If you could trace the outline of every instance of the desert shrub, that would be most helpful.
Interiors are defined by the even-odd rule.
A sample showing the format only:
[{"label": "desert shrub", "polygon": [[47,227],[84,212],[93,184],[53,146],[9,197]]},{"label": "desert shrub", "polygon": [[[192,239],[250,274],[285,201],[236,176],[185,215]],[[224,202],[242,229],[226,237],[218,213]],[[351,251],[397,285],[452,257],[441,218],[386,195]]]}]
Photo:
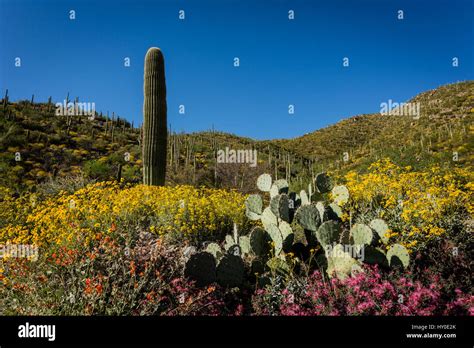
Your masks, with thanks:
[{"label": "desert shrub", "polygon": [[[232,229],[233,223],[237,223],[245,231],[249,222],[244,218],[244,196],[234,191],[200,188],[185,186],[168,187],[128,186],[122,189],[117,183],[107,182],[100,182],[86,186],[70,194],[64,191],[57,195],[46,197],[32,206],[29,197],[24,197],[20,203],[6,193],[2,196],[8,203],[2,213],[11,217],[0,230],[0,243],[13,242],[33,243],[38,245],[53,244],[61,245],[72,240],[78,235],[86,236],[90,240],[100,233],[108,231],[113,223],[131,230],[144,229],[171,239],[186,240],[196,243],[211,239],[220,239]],[[17,205],[21,205],[26,202],[26,209],[14,210]]]},{"label": "desert shrub", "polygon": [[412,257],[413,261],[411,268],[413,272],[418,277],[422,277],[425,269],[429,268],[435,273],[439,275],[439,280],[445,290],[444,296],[449,297],[458,289],[464,292],[471,292],[474,287],[472,276],[472,271],[474,268],[474,237],[472,231],[472,220],[470,221],[465,221],[464,225],[456,229],[448,229],[446,233],[442,236],[431,240],[425,247],[419,249]]},{"label": "desert shrub", "polygon": [[128,164],[122,167],[122,178],[127,182],[134,182],[136,183],[141,182],[142,178],[141,168],[139,166],[135,165],[128,165]]},{"label": "desert shrub", "polygon": [[66,246],[55,247],[37,262],[10,258],[7,272],[0,272],[0,280],[5,285],[0,288],[0,307],[4,315],[202,315],[221,315],[241,313],[241,300],[235,293],[216,286],[198,288],[181,276],[181,248],[164,244],[162,240],[148,233],[141,233],[131,242],[129,234],[122,234],[118,230],[111,234],[98,236],[88,248],[84,248],[82,241],[78,240]]},{"label": "desert shrub", "polygon": [[84,175],[76,175],[74,176],[59,177],[51,178],[41,183],[36,186],[36,190],[38,195],[47,196],[53,196],[58,194],[62,192],[66,192],[71,194],[78,190],[83,188],[92,182],[91,180],[84,177]]},{"label": "desert shrub", "polygon": [[105,180],[110,179],[110,178],[113,174],[113,170],[112,170],[111,166],[106,163],[96,160],[93,160],[85,162],[84,167],[84,172],[85,176],[91,179],[101,180]]},{"label": "desert shrub", "polygon": [[432,167],[428,170],[422,172],[412,171],[410,167],[399,167],[386,159],[372,164],[367,173],[359,175],[354,172],[348,173],[345,178],[352,198],[346,208],[364,220],[369,220],[375,217],[380,217],[386,220],[391,230],[391,241],[403,244],[410,249],[416,249],[431,239],[444,235],[446,231],[454,229],[474,212],[474,187],[472,183],[472,175],[468,170],[457,168],[445,173],[438,167]]}]

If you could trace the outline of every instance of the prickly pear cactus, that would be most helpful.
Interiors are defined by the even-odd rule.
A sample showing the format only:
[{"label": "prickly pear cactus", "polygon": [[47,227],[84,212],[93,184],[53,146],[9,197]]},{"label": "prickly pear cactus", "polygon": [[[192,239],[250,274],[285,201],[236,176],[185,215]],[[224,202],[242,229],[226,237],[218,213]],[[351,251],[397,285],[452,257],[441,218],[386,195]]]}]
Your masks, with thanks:
[{"label": "prickly pear cactus", "polygon": [[224,245],[224,249],[227,251],[231,246],[236,244],[237,243],[234,238],[234,237],[230,235],[226,235]]},{"label": "prickly pear cactus", "polygon": [[408,267],[410,258],[407,249],[403,246],[399,244],[393,244],[389,249],[386,254],[388,262],[391,267],[402,266],[405,268]]},{"label": "prickly pear cactus", "polygon": [[354,224],[351,230],[351,234],[355,245],[369,245],[373,242],[374,238],[374,235],[371,228],[365,224],[357,223],[358,224]]},{"label": "prickly pear cactus", "polygon": [[296,192],[290,192],[288,195],[290,202],[290,209],[293,210],[297,209],[298,207],[302,205],[301,195],[300,197],[300,195],[295,193]]},{"label": "prickly pear cactus", "polygon": [[[300,244],[304,246],[308,246],[308,240],[306,236],[304,228],[295,221],[291,224],[291,226],[293,233],[293,245],[298,244]],[[316,240],[315,242],[312,244],[315,244]]]},{"label": "prickly pear cactus", "polygon": [[241,236],[239,239],[239,245],[243,254],[249,254],[251,249],[250,244],[250,240],[249,236]]},{"label": "prickly pear cactus", "polygon": [[376,232],[381,241],[385,244],[388,242],[388,238],[387,233],[389,229],[388,226],[384,220],[380,219],[375,219],[370,222],[369,226]]},{"label": "prickly pear cactus", "polygon": [[275,185],[278,189],[278,193],[280,194],[285,193],[283,194],[288,194],[289,185],[287,181],[284,179],[279,179],[274,182]]},{"label": "prickly pear cactus", "polygon": [[310,203],[309,197],[308,196],[306,192],[307,191],[301,190],[299,195],[301,200],[301,205],[309,205]]},{"label": "prickly pear cactus", "polygon": [[333,219],[337,218],[341,219],[343,215],[343,212],[339,205],[335,203],[331,203],[330,205],[329,203],[328,218],[331,219],[331,218]]},{"label": "prickly pear cactus", "polygon": [[219,283],[223,286],[230,287],[239,287],[243,283],[245,270],[243,261],[241,257],[229,254],[226,254],[221,260],[217,268],[217,279]]},{"label": "prickly pear cactus", "polygon": [[282,246],[283,250],[286,250],[290,249],[293,244],[294,238],[294,234],[290,225],[290,224],[285,221],[281,221],[278,227],[281,233],[282,237],[283,244]]},{"label": "prickly pear cactus", "polygon": [[235,245],[231,245],[227,250],[227,254],[233,255],[236,256],[242,257],[242,250],[240,246],[241,245],[233,244]]},{"label": "prickly pear cactus", "polygon": [[277,225],[272,224],[271,223],[266,230],[270,236],[274,245],[275,255],[277,255],[281,253],[283,246],[283,238],[281,233]]},{"label": "prickly pear cactus", "polygon": [[318,201],[316,204],[316,207],[319,213],[321,222],[327,220],[326,209],[324,203],[322,201]]},{"label": "prickly pear cactus", "polygon": [[277,195],[271,199],[270,204],[270,208],[273,214],[277,217],[285,221],[289,222],[290,217],[289,212],[289,200],[288,195],[284,194],[279,194]]},{"label": "prickly pear cactus", "polygon": [[268,226],[273,225],[271,224],[276,225],[278,224],[277,218],[272,212],[270,207],[266,207],[263,212],[261,217],[261,221],[266,231],[268,228]]},{"label": "prickly pear cactus", "polygon": [[338,185],[340,186],[335,186],[332,190],[332,195],[334,203],[335,203],[340,206],[343,205],[348,202],[349,198],[349,192],[346,186],[344,185]]},{"label": "prickly pear cactus", "polygon": [[272,184],[272,185],[269,192],[270,196],[270,198],[272,198],[279,194],[279,190],[277,185],[276,184]]},{"label": "prickly pear cactus", "polygon": [[339,223],[336,221],[327,221],[322,223],[316,232],[316,236],[319,243],[324,247],[333,244],[339,243],[341,235],[341,229]]},{"label": "prickly pear cactus", "polygon": [[207,252],[213,255],[216,260],[217,261],[218,261],[223,257],[224,253],[224,252],[221,248],[217,243],[211,243],[209,244],[208,244],[205,250]]},{"label": "prickly pear cactus", "polygon": [[377,264],[384,267],[388,267],[388,261],[386,255],[382,249],[371,246],[365,246],[364,249],[363,262],[369,264]]},{"label": "prickly pear cactus", "polygon": [[185,266],[184,275],[192,280],[194,280],[198,286],[205,286],[210,284],[216,281],[216,262],[214,257],[211,253],[205,252],[200,252],[192,255],[186,263]]},{"label": "prickly pear cactus", "polygon": [[246,213],[247,217],[251,220],[259,220],[261,217],[263,204],[261,196],[257,194],[253,194],[253,195],[248,196],[245,202],[246,209]]},{"label": "prickly pear cactus", "polygon": [[270,246],[271,238],[267,232],[259,227],[255,227],[252,231],[250,235],[250,244],[252,252],[259,257],[264,257],[268,254],[270,250]]},{"label": "prickly pear cactus", "polygon": [[272,184],[272,180],[271,175],[267,174],[263,174],[259,176],[257,180],[257,186],[260,191],[265,192],[269,192],[271,188]]},{"label": "prickly pear cactus", "polygon": [[265,264],[259,259],[254,259],[251,264],[250,271],[251,275],[255,276],[258,275],[262,275],[265,271]]},{"label": "prickly pear cactus", "polygon": [[355,266],[359,265],[358,261],[353,258],[350,254],[346,252],[341,244],[337,244],[326,256],[327,260],[327,273],[329,277],[336,277],[342,280],[351,274]]},{"label": "prickly pear cactus", "polygon": [[330,191],[333,187],[332,181],[330,177],[325,173],[319,173],[316,177],[315,182],[316,180],[316,187],[320,193],[325,193]]},{"label": "prickly pear cactus", "polygon": [[319,211],[315,204],[308,205],[299,207],[295,215],[295,220],[304,228],[311,231],[316,231],[321,223],[321,220]]}]

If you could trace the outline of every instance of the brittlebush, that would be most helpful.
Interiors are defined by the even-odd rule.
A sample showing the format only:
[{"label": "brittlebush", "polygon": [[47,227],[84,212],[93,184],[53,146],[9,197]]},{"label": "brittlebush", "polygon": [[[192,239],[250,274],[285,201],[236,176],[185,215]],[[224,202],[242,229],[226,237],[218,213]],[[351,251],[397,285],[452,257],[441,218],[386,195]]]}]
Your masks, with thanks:
[{"label": "brittlebush", "polygon": [[456,168],[449,171],[436,167],[423,171],[413,171],[411,167],[400,167],[388,160],[382,160],[371,165],[367,173],[360,175],[354,172],[348,173],[345,177],[351,197],[348,208],[361,213],[366,213],[373,217],[374,213],[387,221],[390,229],[390,236],[394,242],[402,243],[409,248],[414,248],[420,243],[425,242],[431,238],[443,235],[450,227],[450,223],[459,223],[461,218],[471,216],[474,211],[474,187],[472,173],[466,169]]},{"label": "brittlebush", "polygon": [[131,232],[144,229],[161,235],[172,234],[186,238],[210,237],[214,233],[230,230],[234,222],[240,225],[246,223],[244,206],[245,196],[233,191],[215,189],[197,188],[190,186],[160,187],[149,187],[141,185],[120,188],[118,184],[102,182],[90,185],[71,194],[62,192],[58,195],[33,204],[27,196],[16,200],[6,193],[3,197],[1,216],[4,222],[0,227],[0,243],[35,244],[40,246],[51,243],[61,245],[74,240],[79,236],[86,241],[90,240],[119,226],[130,228]]}]

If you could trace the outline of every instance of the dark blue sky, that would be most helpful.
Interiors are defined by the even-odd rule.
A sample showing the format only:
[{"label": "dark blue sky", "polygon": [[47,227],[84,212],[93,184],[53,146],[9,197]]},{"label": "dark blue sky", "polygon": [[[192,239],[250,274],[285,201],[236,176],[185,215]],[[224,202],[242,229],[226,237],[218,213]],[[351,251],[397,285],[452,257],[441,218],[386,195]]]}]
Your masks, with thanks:
[{"label": "dark blue sky", "polygon": [[[260,139],[291,137],[301,135],[353,115],[380,111],[380,103],[390,99],[401,102],[421,92],[447,83],[474,78],[473,51],[473,25],[474,0],[344,0],[310,1],[246,0],[102,1],[0,0],[0,94],[8,87],[11,100],[29,99],[34,92],[36,100],[46,100],[51,94],[56,101],[64,99],[67,92],[83,101],[95,102],[97,111],[113,111],[137,124],[141,123],[143,96],[143,60],[147,49],[152,46],[161,47],[165,56],[168,98],[168,121],[175,130],[188,132],[212,128]],[[342,67],[342,57],[350,57],[350,68]],[[186,115],[180,115],[177,108],[181,103],[186,106]],[[295,115],[288,115],[288,104],[295,104]],[[184,21],[178,19],[179,9],[185,10],[186,17]],[[398,9],[404,10],[405,20],[397,20]],[[22,68],[14,67],[15,57],[21,57]],[[131,67],[124,68],[124,57],[131,57]],[[240,57],[240,68],[233,67],[233,57]],[[452,68],[452,57],[459,57],[459,67]],[[295,10],[295,20],[288,20],[289,9]],[[76,11],[76,19],[71,21],[68,14],[71,9]]]}]

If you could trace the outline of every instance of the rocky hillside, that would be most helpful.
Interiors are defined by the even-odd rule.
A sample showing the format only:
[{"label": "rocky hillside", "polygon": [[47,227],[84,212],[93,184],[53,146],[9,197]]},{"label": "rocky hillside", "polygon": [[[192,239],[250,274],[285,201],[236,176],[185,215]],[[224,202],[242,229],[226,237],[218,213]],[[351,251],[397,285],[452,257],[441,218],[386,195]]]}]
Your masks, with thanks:
[{"label": "rocky hillside", "polygon": [[[254,189],[255,178],[264,171],[286,179],[297,189],[317,172],[328,170],[343,173],[349,170],[364,171],[369,164],[381,158],[388,157],[397,164],[423,168],[435,163],[441,166],[469,166],[473,161],[474,81],[468,81],[444,86],[421,94],[408,101],[419,106],[419,117],[375,114],[359,115],[345,119],[335,124],[306,135],[292,139],[258,141],[212,130],[190,134],[178,134],[171,132],[169,138],[167,179],[169,183],[187,183],[206,186],[236,188],[244,192]],[[120,179],[130,182],[139,182],[141,178],[140,130],[125,120],[112,114],[97,114],[93,120],[83,116],[54,116],[54,102],[36,103],[29,101],[7,102],[3,100],[0,106],[0,185],[12,187],[18,190],[31,189],[37,185],[69,178],[81,181]],[[234,149],[257,149],[259,166],[216,164],[216,151],[227,148]]]},{"label": "rocky hillside", "polygon": [[[379,158],[388,157],[401,164],[422,167],[434,162],[444,166],[459,165],[466,165],[473,162],[472,147],[473,143],[474,93],[474,81],[470,81],[442,86],[434,90],[422,93],[407,102],[414,103],[419,103],[419,119],[409,116],[370,114],[354,116],[327,127],[297,138],[272,141],[273,143],[294,151],[301,156],[313,159],[323,167],[346,170],[351,169],[362,169]],[[458,161],[453,161],[453,153],[457,153]]]}]

